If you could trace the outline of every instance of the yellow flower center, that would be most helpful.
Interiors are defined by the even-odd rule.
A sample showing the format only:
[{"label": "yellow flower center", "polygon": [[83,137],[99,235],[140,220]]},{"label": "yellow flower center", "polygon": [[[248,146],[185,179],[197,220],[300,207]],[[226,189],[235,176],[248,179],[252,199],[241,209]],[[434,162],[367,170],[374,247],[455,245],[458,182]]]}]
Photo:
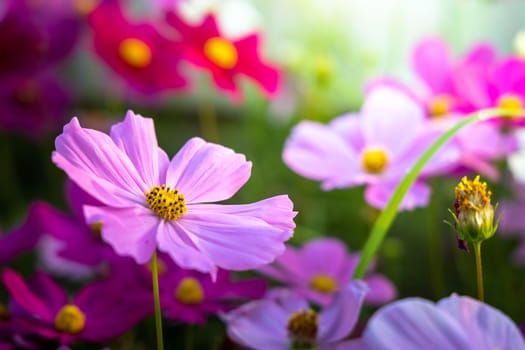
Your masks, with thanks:
[{"label": "yellow flower center", "polygon": [[288,334],[292,341],[291,349],[309,349],[314,345],[318,329],[318,314],[312,310],[300,310],[295,312],[289,317],[287,325]]},{"label": "yellow flower center", "polygon": [[89,225],[91,232],[96,239],[100,241],[104,241],[102,239],[101,227],[102,229],[102,222],[97,222]]},{"label": "yellow flower center", "polygon": [[73,6],[77,13],[83,16],[87,15],[93,11],[97,4],[98,4],[99,0],[74,0],[74,2]]},{"label": "yellow flower center", "polygon": [[187,277],[182,279],[176,289],[175,294],[177,300],[185,304],[191,305],[198,304],[202,302],[204,298],[204,292],[202,287],[198,280],[192,277]]},{"label": "yellow flower center", "polygon": [[521,99],[517,96],[513,94],[504,94],[498,99],[497,103],[497,107],[505,111],[505,116],[512,117],[517,116],[524,107]]},{"label": "yellow flower center", "polygon": [[388,157],[385,151],[381,149],[367,149],[363,154],[361,160],[363,169],[368,173],[373,174],[378,174],[382,173],[385,169],[388,163]]},{"label": "yellow flower center", "polygon": [[172,220],[180,218],[187,210],[183,194],[179,194],[177,189],[172,189],[168,186],[163,185],[161,186],[153,186],[150,191],[146,193],[146,201],[150,209],[162,218],[166,220]]},{"label": "yellow flower center", "polygon": [[40,93],[38,84],[33,80],[30,79],[25,81],[20,85],[18,87],[16,91],[16,97],[18,101],[22,104],[26,105],[30,105],[36,102]]},{"label": "yellow flower center", "polygon": [[61,308],[57,315],[55,319],[55,327],[58,331],[67,333],[72,334],[76,334],[80,332],[84,329],[85,325],[85,315],[78,307],[74,305],[68,304]]},{"label": "yellow flower center", "polygon": [[487,182],[480,182],[480,177],[479,175],[474,178],[474,180],[469,180],[465,175],[455,189],[455,194],[458,207],[460,211],[468,209],[480,210],[484,208],[488,205],[490,205],[490,201],[492,192],[487,190]]},{"label": "yellow flower center", "polygon": [[337,290],[337,284],[335,280],[329,276],[320,274],[313,276],[310,281],[310,287],[315,290],[325,294],[329,294]]},{"label": "yellow flower center", "polygon": [[5,320],[9,319],[10,315],[8,310],[6,306],[2,304],[0,304],[0,320]]},{"label": "yellow flower center", "polygon": [[445,115],[449,114],[451,107],[453,101],[451,97],[447,95],[436,95],[429,101],[428,106],[428,111],[431,117],[441,117]]},{"label": "yellow flower center", "polygon": [[238,53],[234,45],[229,41],[219,37],[214,37],[207,40],[204,45],[204,52],[207,58],[220,67],[226,69],[231,69],[237,64],[238,60]]},{"label": "yellow flower center", "polygon": [[133,38],[129,38],[122,41],[119,46],[119,53],[122,59],[129,65],[135,68],[143,68],[149,65],[152,58],[152,54],[151,50],[147,44],[143,41],[139,39]]}]

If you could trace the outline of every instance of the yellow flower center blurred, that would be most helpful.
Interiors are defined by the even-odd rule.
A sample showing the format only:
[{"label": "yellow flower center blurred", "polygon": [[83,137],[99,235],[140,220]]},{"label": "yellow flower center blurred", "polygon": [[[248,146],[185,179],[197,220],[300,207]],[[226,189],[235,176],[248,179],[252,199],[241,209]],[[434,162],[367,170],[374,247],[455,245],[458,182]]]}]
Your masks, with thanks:
[{"label": "yellow flower center blurred", "polygon": [[100,0],[74,0],[73,3],[74,8],[78,14],[82,15],[83,16],[87,15],[92,12]]},{"label": "yellow flower center blurred", "polygon": [[100,241],[102,241],[102,235],[101,230],[102,226],[102,222],[97,222],[89,225],[91,232],[96,239]]},{"label": "yellow flower center blurred", "polygon": [[368,149],[363,153],[361,161],[363,169],[368,173],[373,174],[378,174],[382,173],[385,169],[388,163],[388,157],[385,151],[381,149]]},{"label": "yellow flower center blurred", "polygon": [[0,320],[5,320],[9,319],[10,314],[6,306],[2,304],[0,304]]},{"label": "yellow flower center blurred", "polygon": [[138,68],[143,68],[149,65],[152,58],[152,54],[151,50],[147,44],[143,41],[139,39],[133,38],[129,38],[122,41],[119,46],[119,53],[122,59],[128,64],[133,67]]},{"label": "yellow flower center blurred", "polygon": [[[159,275],[166,273],[167,269],[166,264],[162,259],[158,258],[157,261],[157,271]],[[151,271],[152,269],[152,262],[150,261],[144,265],[147,269]]]},{"label": "yellow flower center blurred", "polygon": [[318,314],[312,310],[300,310],[295,312],[289,317],[287,325],[288,334],[292,341],[291,349],[300,349],[304,348],[309,349],[314,345],[318,329]]},{"label": "yellow flower center blurred", "polygon": [[329,276],[320,274],[313,276],[310,281],[310,287],[315,290],[322,293],[327,294],[329,294],[337,290],[337,284],[335,280]]},{"label": "yellow flower center blurred", "polygon": [[163,185],[161,186],[153,186],[149,192],[146,192],[146,201],[150,209],[162,218],[166,220],[172,220],[180,218],[187,210],[183,194],[179,194],[177,189],[172,189],[168,186]]},{"label": "yellow flower center blurred", "polygon": [[204,52],[207,58],[220,67],[226,69],[231,69],[237,64],[238,60],[238,53],[234,45],[229,41],[219,37],[215,37],[208,39],[205,43],[204,48]]},{"label": "yellow flower center blurred", "polygon": [[452,103],[452,99],[450,96],[442,94],[444,95],[436,95],[429,101],[428,106],[428,111],[431,117],[441,117],[449,114],[451,107]]},{"label": "yellow flower center blurred", "polygon": [[497,107],[503,109],[505,112],[505,116],[512,117],[517,116],[524,107],[521,99],[517,95],[511,94],[504,94],[498,99],[497,103]]},{"label": "yellow flower center blurred", "polygon": [[76,334],[80,332],[84,329],[85,325],[85,315],[78,307],[74,305],[68,304],[61,308],[57,315],[55,319],[55,327],[58,331],[67,333],[72,334]]},{"label": "yellow flower center blurred", "polygon": [[175,294],[177,300],[185,304],[191,305],[198,304],[202,302],[204,298],[204,292],[202,287],[198,280],[192,277],[187,277],[182,279],[176,289]]},{"label": "yellow flower center blurred", "polygon": [[480,182],[480,176],[478,175],[473,180],[469,180],[466,176],[463,177],[460,183],[456,186],[455,191],[456,200],[460,210],[470,209],[479,210],[483,209],[485,206],[490,205],[490,203],[492,192],[487,189],[487,182]]}]

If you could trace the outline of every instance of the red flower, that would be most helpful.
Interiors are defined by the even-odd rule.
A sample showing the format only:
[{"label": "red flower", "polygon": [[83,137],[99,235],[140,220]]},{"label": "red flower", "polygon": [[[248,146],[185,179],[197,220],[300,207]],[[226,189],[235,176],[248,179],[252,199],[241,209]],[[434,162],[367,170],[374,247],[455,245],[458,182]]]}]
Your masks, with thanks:
[{"label": "red flower", "polygon": [[244,75],[254,80],[268,97],[273,95],[278,91],[280,73],[278,69],[263,62],[259,54],[260,39],[259,34],[254,33],[239,39],[231,40],[221,35],[215,17],[209,13],[204,19],[201,24],[194,26],[188,24],[177,14],[173,12],[168,12],[166,18],[168,23],[180,33],[184,46],[183,57],[194,65],[210,72],[217,87],[229,94],[232,99],[238,101],[243,97],[236,80],[237,75]]},{"label": "red flower", "polygon": [[155,93],[170,89],[180,88],[186,86],[186,81],[178,72],[178,62],[180,58],[180,45],[175,41],[161,35],[153,25],[148,23],[132,23],[125,16],[122,9],[117,1],[104,1],[89,15],[89,22],[93,32],[94,51],[106,64],[125,79],[134,89],[144,93]]}]

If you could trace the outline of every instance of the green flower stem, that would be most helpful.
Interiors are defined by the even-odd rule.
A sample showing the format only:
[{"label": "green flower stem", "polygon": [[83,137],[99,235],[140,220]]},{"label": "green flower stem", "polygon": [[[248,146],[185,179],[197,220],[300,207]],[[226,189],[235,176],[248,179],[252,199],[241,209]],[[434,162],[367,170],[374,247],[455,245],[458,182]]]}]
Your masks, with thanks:
[{"label": "green flower stem", "polygon": [[158,276],[158,271],[157,252],[158,251],[154,250],[151,261],[151,265],[153,288],[154,301],[155,313],[155,321],[157,344],[157,350],[163,350],[164,348],[163,344],[162,323],[162,319],[160,303],[159,289]]},{"label": "green flower stem", "polygon": [[500,109],[485,109],[472,114],[463,119],[456,124],[439,137],[423,154],[398,185],[391,198],[373,226],[368,239],[365,243],[359,262],[354,272],[353,279],[362,279],[371,261],[376,254],[381,244],[397,213],[397,210],[404,196],[416,180],[424,166],[439,149],[444,144],[456,134],[462,128],[474,122],[494,117],[500,116],[504,114],[508,115],[508,112]]},{"label": "green flower stem", "polygon": [[483,276],[482,269],[481,248],[481,241],[474,243],[475,256],[476,264],[477,286],[478,290],[478,299],[482,302],[484,302],[484,297]]}]

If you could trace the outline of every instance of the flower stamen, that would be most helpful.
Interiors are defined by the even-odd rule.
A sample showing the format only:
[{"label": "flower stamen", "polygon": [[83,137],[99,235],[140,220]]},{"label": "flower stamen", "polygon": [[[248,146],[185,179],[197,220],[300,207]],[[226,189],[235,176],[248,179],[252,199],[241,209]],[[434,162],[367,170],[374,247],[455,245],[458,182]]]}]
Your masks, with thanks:
[{"label": "flower stamen", "polygon": [[363,152],[361,160],[363,169],[368,173],[373,174],[379,174],[383,172],[387,166],[388,162],[388,157],[385,151],[381,149],[368,149]]},{"label": "flower stamen", "polygon": [[505,111],[505,115],[503,116],[510,117],[517,116],[522,109],[524,108],[523,103],[519,96],[512,94],[505,94],[498,98],[497,104],[498,108],[499,108]]},{"label": "flower stamen", "polygon": [[300,310],[295,312],[289,317],[287,327],[289,336],[292,342],[291,349],[312,349],[315,344],[318,328],[318,314],[310,309],[308,310]]},{"label": "flower stamen", "polygon": [[429,101],[428,106],[428,111],[431,117],[442,117],[450,113],[451,108],[453,100],[450,96],[444,94],[440,95],[436,95]]},{"label": "flower stamen", "polygon": [[236,48],[231,42],[220,37],[214,37],[207,40],[204,45],[204,52],[207,58],[220,67],[226,69],[231,69],[237,64],[238,60],[238,53]]},{"label": "flower stamen", "polygon": [[58,313],[55,319],[55,327],[58,331],[71,334],[75,334],[79,333],[84,329],[85,325],[85,314],[75,305],[69,304],[62,307]]},{"label": "flower stamen", "polygon": [[321,274],[317,274],[312,277],[309,284],[311,288],[319,292],[324,294],[328,294],[332,293],[337,290],[337,284],[335,280],[331,277],[326,275]]},{"label": "flower stamen", "polygon": [[198,280],[192,277],[186,277],[180,281],[176,289],[175,294],[177,300],[185,304],[191,305],[198,304],[202,302],[204,298],[204,292],[202,287]]},{"label": "flower stamen", "polygon": [[151,50],[147,44],[143,41],[139,39],[133,38],[129,38],[122,41],[118,47],[121,58],[129,65],[135,68],[143,68],[149,65],[152,59],[152,54]]},{"label": "flower stamen", "polygon": [[164,185],[160,186],[153,186],[149,192],[146,192],[146,201],[150,209],[162,218],[166,220],[170,220],[179,219],[187,210],[183,194],[178,193],[178,189],[171,189],[169,186]]}]

